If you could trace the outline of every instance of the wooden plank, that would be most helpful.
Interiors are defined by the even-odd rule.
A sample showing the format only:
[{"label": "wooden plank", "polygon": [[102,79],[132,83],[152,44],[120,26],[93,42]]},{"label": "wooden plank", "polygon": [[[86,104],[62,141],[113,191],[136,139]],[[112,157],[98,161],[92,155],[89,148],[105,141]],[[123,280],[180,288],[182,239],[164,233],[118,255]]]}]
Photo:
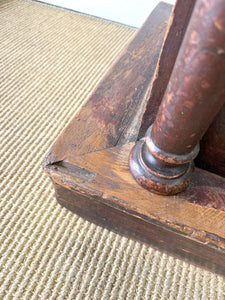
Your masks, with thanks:
[{"label": "wooden plank", "polygon": [[79,192],[69,190],[59,185],[55,184],[56,196],[59,203],[64,207],[68,209],[91,222],[120,234],[151,246],[175,257],[205,268],[220,275],[224,275],[224,251],[219,251],[209,244],[199,241],[197,242],[190,237],[184,235],[180,235],[179,232],[171,231],[166,225],[162,226],[162,224],[155,221],[150,222],[131,215],[127,212],[122,211],[98,201],[92,195],[92,197],[81,194]]},{"label": "wooden plank", "polygon": [[133,143],[90,153],[77,157],[68,157],[67,160],[54,165],[47,166],[46,171],[56,185],[56,195],[60,204],[77,213],[91,221],[128,236],[157,247],[172,254],[221,274],[225,275],[225,179],[200,169],[196,170],[193,181],[187,190],[175,196],[162,196],[151,193],[140,187],[134,180],[129,170],[128,163],[128,157]]},{"label": "wooden plank", "polygon": [[158,109],[163,97],[167,87],[180,47],[189,22],[190,17],[192,13],[196,0],[192,0],[186,1],[182,0],[178,0],[175,5],[170,18],[168,31],[164,41],[162,51],[155,72],[151,88],[149,92],[148,98],[142,119],[141,125],[139,131],[139,138],[144,137],[146,131],[150,125],[154,122]]},{"label": "wooden plank", "polygon": [[158,59],[163,41],[166,32],[168,20],[171,12],[171,5],[164,3],[160,3],[152,13],[118,60],[101,82],[91,96],[55,143],[48,156],[46,164],[65,159],[70,151],[75,155],[80,155],[84,153],[90,152],[125,143],[132,140],[136,140],[138,134],[137,129],[140,125],[142,115],[146,100],[147,91],[149,90],[151,82]]},{"label": "wooden plank", "polygon": [[[117,199],[121,199],[121,203],[126,203],[135,214],[141,210],[149,219],[155,218],[163,220],[170,223],[174,222],[181,225],[181,229],[185,226],[196,228],[203,231],[218,235],[222,238],[225,238],[225,225],[224,221],[225,201],[225,179],[221,177],[200,169],[196,170],[191,184],[187,190],[174,196],[163,196],[157,195],[146,190],[139,186],[133,178],[129,170],[128,163],[128,157],[133,143],[128,144],[86,154],[78,157],[68,156],[66,160],[52,166],[48,166],[46,170],[54,181],[70,189],[74,185],[86,190],[96,190],[105,200],[109,198],[117,204]],[[80,183],[76,180],[80,179],[84,178]],[[201,216],[205,216],[204,223]],[[214,222],[216,218],[217,222]]]}]

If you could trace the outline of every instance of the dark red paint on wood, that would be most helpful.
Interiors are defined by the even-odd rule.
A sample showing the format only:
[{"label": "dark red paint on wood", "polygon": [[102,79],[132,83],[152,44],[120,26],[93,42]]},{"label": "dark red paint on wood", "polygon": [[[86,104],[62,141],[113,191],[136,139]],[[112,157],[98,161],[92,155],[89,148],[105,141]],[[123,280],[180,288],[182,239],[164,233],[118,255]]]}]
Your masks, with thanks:
[{"label": "dark red paint on wood", "polygon": [[86,219],[91,222],[120,234],[124,236],[128,236],[136,240],[152,246],[176,257],[203,267],[219,274],[224,275],[225,264],[223,264],[224,260],[224,252],[215,250],[212,246],[194,241],[194,240],[190,243],[186,238],[175,231],[171,231],[169,227],[154,220],[148,221],[143,218],[133,216],[123,211],[104,204],[93,197],[90,197],[74,192],[56,184],[55,187],[57,201],[64,207]]},{"label": "dark red paint on wood", "polygon": [[94,151],[136,140],[146,100],[147,95],[158,59],[166,30],[171,11],[171,6],[165,3],[161,3],[152,13],[143,26],[118,59],[118,60],[105,76],[95,90],[88,100],[70,123],[65,130],[65,134],[60,136],[54,145],[54,157],[49,157],[49,161],[60,161],[67,157],[67,153],[71,151],[76,155]]},{"label": "dark red paint on wood", "polygon": [[213,122],[200,142],[200,152],[198,156],[195,161],[196,165],[204,169],[225,177],[225,104],[217,115]]},{"label": "dark red paint on wood", "polygon": [[130,170],[136,181],[143,187],[153,192],[165,195],[175,194],[185,189],[190,182],[193,172],[193,160],[197,156],[199,149],[199,142],[205,132],[214,118],[225,102],[225,88],[224,81],[225,59],[225,2],[222,0],[214,2],[210,2],[202,0],[197,0],[183,41],[177,58],[164,96],[155,120],[152,126],[146,131],[145,142],[139,141],[131,152],[130,161]]},{"label": "dark red paint on wood", "polygon": [[197,0],[178,0],[175,5],[172,12],[168,25],[168,30],[166,35],[164,41],[160,57],[156,67],[154,76],[151,87],[149,93],[148,98],[142,119],[141,126],[139,132],[139,139],[145,136],[146,131],[150,125],[152,125],[154,121],[168,84],[181,44],[193,10],[194,5]]},{"label": "dark red paint on wood", "polygon": [[[137,112],[139,104],[143,109],[148,98],[151,79],[156,65],[171,9],[170,5],[160,4],[147,22],[148,26],[144,26],[138,33],[133,42],[127,47],[122,55],[99,85],[96,90],[54,144],[46,158],[44,169],[54,183],[57,199],[60,204],[92,222],[163,250],[178,257],[206,268],[219,274],[225,275],[225,227],[224,223],[225,215],[224,209],[225,205],[225,179],[221,177],[197,168],[188,189],[175,196],[163,196],[154,194],[144,189],[135,182],[129,170],[128,157],[134,143],[129,143],[137,138],[143,111]],[[132,105],[133,100],[129,103],[129,96],[136,97],[135,83],[131,83],[134,89],[128,90],[123,89],[123,84],[135,78],[136,66],[142,63],[142,57],[144,57],[143,71],[146,77],[137,78],[140,90],[139,100]],[[157,44],[150,41],[156,41],[158,36],[160,40]],[[103,110],[107,103],[111,106]],[[151,66],[147,65],[148,60]],[[112,89],[108,93],[107,89]]]},{"label": "dark red paint on wood", "polygon": [[152,138],[155,145],[166,152],[176,154],[185,154],[191,151],[196,145],[202,137],[218,112],[223,105],[225,98],[224,72],[225,68],[225,3],[223,0],[213,1],[208,1],[198,0],[193,13],[182,44],[164,97],[152,129]]},{"label": "dark red paint on wood", "polygon": [[[225,179],[197,168],[191,183],[187,190],[175,196],[162,196],[150,193],[135,182],[130,174],[127,159],[133,143],[98,151],[75,157],[70,155],[65,162],[46,166],[45,170],[56,185],[62,187],[61,192],[56,188],[57,199],[61,205],[97,224],[111,229],[168,252],[221,274],[225,275],[225,227],[224,223],[225,213]],[[164,236],[169,234],[168,239]],[[218,257],[221,263],[217,262]]]}]

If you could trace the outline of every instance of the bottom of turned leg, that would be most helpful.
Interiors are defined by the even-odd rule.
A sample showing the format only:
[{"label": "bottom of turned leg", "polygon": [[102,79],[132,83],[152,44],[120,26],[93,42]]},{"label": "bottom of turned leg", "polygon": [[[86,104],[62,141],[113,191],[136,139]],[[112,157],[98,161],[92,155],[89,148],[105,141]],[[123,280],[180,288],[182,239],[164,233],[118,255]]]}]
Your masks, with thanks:
[{"label": "bottom of turned leg", "polygon": [[190,183],[191,178],[194,170],[194,165],[193,161],[183,164],[178,165],[165,163],[159,160],[151,153],[146,150],[145,140],[140,140],[142,141],[138,141],[131,151],[129,159],[129,164],[130,170],[136,182],[144,188],[154,193],[165,195],[173,195],[183,191],[187,188]]}]

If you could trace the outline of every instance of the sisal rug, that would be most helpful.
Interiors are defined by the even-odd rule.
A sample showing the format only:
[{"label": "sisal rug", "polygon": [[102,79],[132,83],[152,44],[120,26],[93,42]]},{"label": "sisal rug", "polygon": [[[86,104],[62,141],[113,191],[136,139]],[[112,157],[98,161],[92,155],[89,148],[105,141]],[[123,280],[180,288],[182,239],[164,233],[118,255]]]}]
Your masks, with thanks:
[{"label": "sisal rug", "polygon": [[88,97],[96,85],[134,34],[135,29],[107,21],[34,2],[22,0],[1,0],[0,5],[0,75],[1,131],[0,140],[1,164],[0,241],[0,299],[139,299],[225,299],[225,279],[148,247],[101,228],[82,219],[58,205],[54,197],[54,192],[50,180],[42,171],[42,165],[45,155],[56,138],[66,126],[81,105]]}]

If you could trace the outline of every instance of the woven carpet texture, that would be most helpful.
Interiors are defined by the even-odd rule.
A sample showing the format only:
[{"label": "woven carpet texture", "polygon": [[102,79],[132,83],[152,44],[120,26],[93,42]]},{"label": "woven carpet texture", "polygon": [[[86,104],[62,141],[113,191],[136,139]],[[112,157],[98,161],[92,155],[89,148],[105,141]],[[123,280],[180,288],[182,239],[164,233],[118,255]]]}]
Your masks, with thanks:
[{"label": "woven carpet texture", "polygon": [[26,0],[1,0],[0,5],[0,79],[1,127],[0,143],[1,155],[0,247],[0,299],[164,299],[225,299],[225,279],[222,277],[174,258],[144,245],[116,234],[90,223],[61,207],[54,198],[54,191],[49,178],[42,172],[42,163],[49,148],[96,86],[118,55],[135,33],[135,29],[100,19]]}]

